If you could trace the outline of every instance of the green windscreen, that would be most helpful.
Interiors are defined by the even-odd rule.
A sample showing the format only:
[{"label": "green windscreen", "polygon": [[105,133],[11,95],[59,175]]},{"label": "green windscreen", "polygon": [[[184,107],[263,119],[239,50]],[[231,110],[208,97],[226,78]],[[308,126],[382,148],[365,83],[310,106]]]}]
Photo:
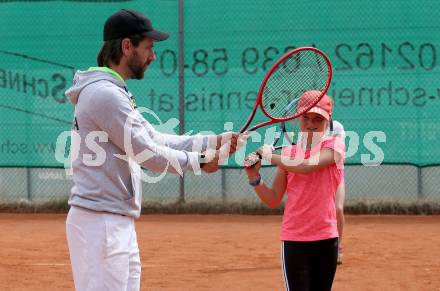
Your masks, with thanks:
[{"label": "green windscreen", "polygon": [[[426,0],[410,1],[301,1],[186,0],[184,4],[184,96],[185,132],[213,131],[220,134],[225,128],[239,131],[252,109],[261,82],[265,74],[277,59],[292,48],[304,46],[314,46],[324,51],[333,63],[333,79],[328,93],[335,101],[333,118],[343,124],[347,133],[346,144],[349,148],[347,163],[409,163],[421,166],[440,164],[438,145],[440,134],[440,89],[437,53],[440,36],[438,13],[440,3]],[[0,166],[60,167],[54,156],[57,137],[64,131],[70,130],[73,117],[73,107],[64,95],[64,91],[71,85],[74,72],[96,66],[96,56],[102,45],[102,26],[107,17],[121,8],[129,8],[141,11],[150,17],[155,27],[172,35],[168,40],[155,44],[157,59],[150,67],[143,81],[128,81],[129,89],[135,94],[138,105],[153,110],[164,123],[179,116],[178,39],[178,0],[122,1],[0,1]],[[251,147],[256,147],[264,141],[264,128],[260,133],[261,143],[256,137]],[[255,123],[265,121],[265,116],[258,114]],[[234,159],[229,165],[237,165]]]}]

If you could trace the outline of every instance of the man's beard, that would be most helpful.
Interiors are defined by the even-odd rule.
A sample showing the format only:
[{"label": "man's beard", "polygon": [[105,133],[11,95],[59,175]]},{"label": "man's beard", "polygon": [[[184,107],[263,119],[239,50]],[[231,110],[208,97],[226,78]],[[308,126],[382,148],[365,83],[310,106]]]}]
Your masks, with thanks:
[{"label": "man's beard", "polygon": [[147,61],[147,62],[143,64],[139,61],[138,56],[137,54],[134,54],[128,63],[128,68],[130,69],[131,73],[131,78],[140,80],[144,78],[144,74],[147,68],[150,63],[150,61]]}]

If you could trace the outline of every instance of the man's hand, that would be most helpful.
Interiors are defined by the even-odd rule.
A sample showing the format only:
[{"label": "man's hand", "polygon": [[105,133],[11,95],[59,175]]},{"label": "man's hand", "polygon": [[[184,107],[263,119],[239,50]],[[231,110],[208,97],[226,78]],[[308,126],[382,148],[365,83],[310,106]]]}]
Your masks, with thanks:
[{"label": "man's hand", "polygon": [[216,148],[217,150],[224,146],[229,145],[228,156],[232,155],[234,153],[245,144],[246,140],[249,138],[249,134],[246,132],[241,134],[236,132],[226,132],[219,135],[217,135],[217,146]]},{"label": "man's hand", "polygon": [[205,172],[210,173],[216,172],[219,168],[219,165],[223,163],[231,155],[237,151],[240,147],[244,145],[246,141],[249,137],[248,133],[241,134],[233,132],[225,132],[217,136],[217,145],[216,150],[208,150],[203,153],[205,162],[201,164],[201,170]]},{"label": "man's hand", "polygon": [[216,172],[219,168],[219,151],[209,150],[207,150],[207,151],[203,153],[204,159],[204,160],[206,160],[201,163],[201,170],[207,173],[211,173]]}]

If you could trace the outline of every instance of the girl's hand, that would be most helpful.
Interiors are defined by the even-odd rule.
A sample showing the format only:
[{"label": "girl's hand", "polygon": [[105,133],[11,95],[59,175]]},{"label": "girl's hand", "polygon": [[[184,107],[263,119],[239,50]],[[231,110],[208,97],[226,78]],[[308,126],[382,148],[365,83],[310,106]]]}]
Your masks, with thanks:
[{"label": "girl's hand", "polygon": [[259,171],[261,167],[261,160],[257,153],[252,153],[247,157],[246,157],[244,161],[244,165],[245,171],[250,181],[256,180],[257,179],[259,175]]}]

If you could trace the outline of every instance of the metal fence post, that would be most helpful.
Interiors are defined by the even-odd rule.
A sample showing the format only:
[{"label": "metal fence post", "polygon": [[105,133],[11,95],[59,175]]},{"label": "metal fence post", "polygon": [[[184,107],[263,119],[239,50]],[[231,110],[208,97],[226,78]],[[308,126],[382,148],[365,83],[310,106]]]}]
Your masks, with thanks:
[{"label": "metal fence post", "polygon": [[32,196],[32,191],[31,172],[31,168],[27,167],[26,169],[26,173],[27,191],[27,197],[28,201],[32,201],[33,197]]},{"label": "metal fence post", "polygon": [[[179,51],[178,56],[178,69],[179,91],[179,134],[183,135],[185,131],[184,106],[184,94],[185,90],[184,83],[184,47],[184,0],[178,0],[178,32],[178,47]],[[179,198],[179,203],[185,203],[185,177],[183,173],[180,178],[179,189],[180,193]]]},{"label": "metal fence post", "polygon": [[417,168],[417,191],[418,199],[424,199],[423,190],[422,170],[423,168],[419,166]]},{"label": "metal fence post", "polygon": [[227,198],[226,187],[226,169],[222,167],[221,170],[221,184],[222,190],[222,202],[225,203],[226,203]]}]

